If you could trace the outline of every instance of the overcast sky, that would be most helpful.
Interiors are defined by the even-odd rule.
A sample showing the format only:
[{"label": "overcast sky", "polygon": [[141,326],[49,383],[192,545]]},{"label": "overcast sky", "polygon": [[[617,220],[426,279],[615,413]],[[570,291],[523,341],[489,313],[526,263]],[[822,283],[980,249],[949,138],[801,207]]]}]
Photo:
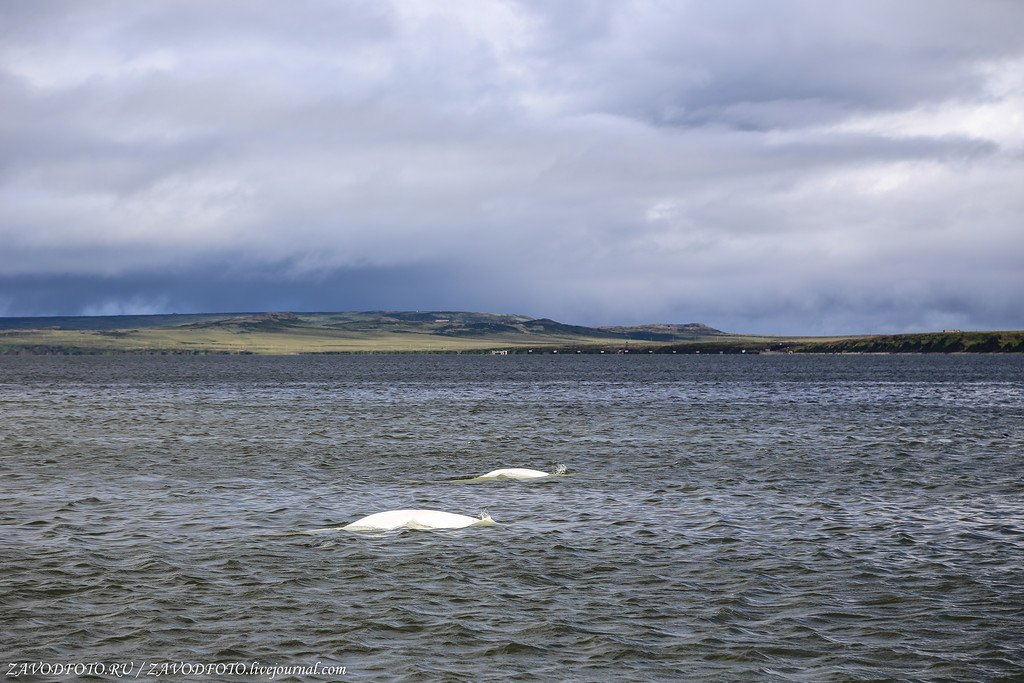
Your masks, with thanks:
[{"label": "overcast sky", "polygon": [[583,324],[700,321],[728,331],[811,333],[1024,328],[1024,1],[806,1],[367,1],[0,1],[0,316],[278,310],[451,309],[519,313]]}]

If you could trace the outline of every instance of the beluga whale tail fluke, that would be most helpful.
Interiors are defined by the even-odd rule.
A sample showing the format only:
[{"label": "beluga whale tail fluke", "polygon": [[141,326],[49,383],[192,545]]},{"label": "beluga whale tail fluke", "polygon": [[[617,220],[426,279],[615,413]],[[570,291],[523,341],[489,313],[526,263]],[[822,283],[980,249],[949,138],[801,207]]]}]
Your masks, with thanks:
[{"label": "beluga whale tail fluke", "polygon": [[565,464],[558,464],[553,472],[547,472],[535,469],[521,468],[508,468],[496,469],[479,476],[461,481],[482,481],[502,479],[529,480],[564,475],[567,471]]},{"label": "beluga whale tail fluke", "polygon": [[478,517],[474,517],[441,511],[420,509],[400,509],[371,514],[340,528],[351,531],[388,531],[400,529],[432,530],[437,529],[458,529],[476,526],[487,526],[496,524],[488,513],[483,513]]}]

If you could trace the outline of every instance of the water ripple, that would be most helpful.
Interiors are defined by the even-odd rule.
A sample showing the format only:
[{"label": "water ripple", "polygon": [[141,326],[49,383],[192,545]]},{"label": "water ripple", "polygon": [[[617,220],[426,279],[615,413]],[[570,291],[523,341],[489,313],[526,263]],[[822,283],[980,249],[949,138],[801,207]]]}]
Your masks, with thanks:
[{"label": "water ripple", "polygon": [[[1019,635],[1024,627],[1024,361],[1015,357],[363,357],[307,358],[0,358],[0,474],[8,485],[0,516],[0,661],[118,661],[126,659],[344,664],[357,680],[663,680],[760,678],[793,681],[884,679],[1010,680],[1024,675]],[[331,530],[372,511],[421,507],[495,516],[498,526],[449,531],[360,534]],[[458,483],[451,480],[510,465],[550,470],[557,462],[569,465],[569,475],[533,482]]]}]

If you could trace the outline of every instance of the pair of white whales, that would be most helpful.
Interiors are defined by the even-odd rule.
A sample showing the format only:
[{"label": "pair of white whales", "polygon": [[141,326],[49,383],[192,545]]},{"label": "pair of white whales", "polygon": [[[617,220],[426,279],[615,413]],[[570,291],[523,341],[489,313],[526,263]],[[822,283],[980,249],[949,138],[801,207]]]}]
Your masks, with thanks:
[{"label": "pair of white whales", "polygon": [[[390,531],[404,528],[421,530],[440,529],[458,529],[476,526],[486,526],[496,524],[490,516],[484,512],[479,517],[475,517],[435,510],[417,509],[399,509],[369,515],[340,528],[351,531]],[[567,471],[565,465],[558,465],[555,471],[550,473],[538,470],[522,468],[510,468],[498,469],[479,476],[458,481],[469,482],[502,479],[529,480],[561,475]]]}]

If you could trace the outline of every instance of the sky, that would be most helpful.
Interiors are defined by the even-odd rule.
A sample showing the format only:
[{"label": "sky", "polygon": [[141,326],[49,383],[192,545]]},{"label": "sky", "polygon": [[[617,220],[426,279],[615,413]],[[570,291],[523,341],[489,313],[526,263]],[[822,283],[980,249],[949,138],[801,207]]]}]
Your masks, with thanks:
[{"label": "sky", "polygon": [[587,0],[322,0],[49,0],[0,3],[0,316],[250,311],[453,310],[516,313],[587,325],[702,322],[727,331],[778,334],[833,334],[962,329],[1024,329],[1024,2],[1012,0],[789,1]]}]

